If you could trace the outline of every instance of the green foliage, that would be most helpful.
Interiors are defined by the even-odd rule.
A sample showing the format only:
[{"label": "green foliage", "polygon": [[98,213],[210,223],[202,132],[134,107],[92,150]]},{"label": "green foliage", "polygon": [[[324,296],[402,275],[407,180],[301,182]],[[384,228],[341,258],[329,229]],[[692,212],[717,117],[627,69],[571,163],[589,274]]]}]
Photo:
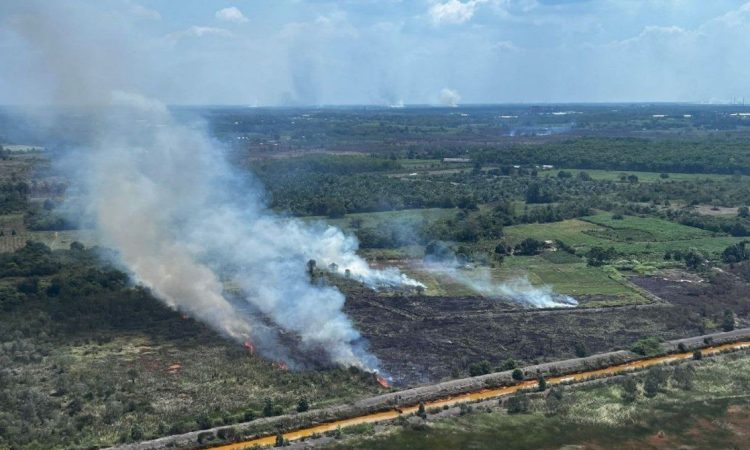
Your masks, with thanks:
[{"label": "green foliage", "polygon": [[731,245],[725,249],[722,253],[722,260],[727,263],[735,263],[743,261],[750,259],[750,251],[746,246],[748,243],[748,241],[743,241],[738,243]]},{"label": "green foliage", "polygon": [[619,255],[614,248],[610,247],[606,249],[601,247],[595,246],[590,249],[586,254],[587,262],[589,266],[597,267],[606,264]]},{"label": "green foliage", "polygon": [[723,312],[722,326],[722,330],[726,332],[731,331],[735,329],[735,321],[734,312],[728,309]]},{"label": "green foliage", "polygon": [[508,398],[506,402],[507,410],[509,414],[527,413],[529,410],[530,401],[529,401],[528,397],[522,394],[518,393]]},{"label": "green foliage", "polygon": [[472,377],[491,373],[491,366],[488,360],[482,360],[482,361],[469,365],[469,373]]},{"label": "green foliage", "polygon": [[520,381],[524,379],[524,375],[522,370],[517,368],[518,369],[514,369],[511,375],[513,380]]},{"label": "green foliage", "polygon": [[538,386],[537,385],[537,390],[541,392],[545,391],[547,388],[547,383],[545,377],[541,375],[539,375],[537,380]]},{"label": "green foliage", "polygon": [[514,254],[523,255],[535,255],[539,253],[543,250],[544,246],[544,242],[538,240],[533,238],[526,238],[517,245],[514,250]]},{"label": "green foliage", "polygon": [[585,342],[581,341],[575,341],[574,344],[574,352],[576,356],[580,358],[585,357],[589,355],[589,350]]},{"label": "green foliage", "polygon": [[303,397],[299,399],[296,410],[298,411],[296,412],[303,412],[308,411],[310,407],[309,404],[308,400],[304,397]]},{"label": "green foliage", "polygon": [[661,353],[663,350],[661,345],[661,341],[655,337],[645,337],[635,342],[630,348],[631,351],[640,355],[649,356]]}]

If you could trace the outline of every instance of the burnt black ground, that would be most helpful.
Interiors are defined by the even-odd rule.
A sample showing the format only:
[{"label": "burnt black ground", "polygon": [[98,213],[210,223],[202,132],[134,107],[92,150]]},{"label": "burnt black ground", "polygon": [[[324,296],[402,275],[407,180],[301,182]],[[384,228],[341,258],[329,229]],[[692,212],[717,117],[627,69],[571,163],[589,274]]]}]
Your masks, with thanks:
[{"label": "burnt black ground", "polygon": [[575,357],[576,346],[583,344],[591,354],[627,348],[641,337],[654,336],[664,339],[673,339],[718,331],[724,310],[731,309],[738,314],[739,325],[746,323],[750,301],[750,283],[731,273],[715,273],[702,283],[673,281],[662,277],[632,277],[631,281],[661,297],[665,304],[588,309],[528,310],[493,300],[470,297],[385,296],[369,291],[349,292],[346,309],[370,344],[370,348],[397,382],[407,385],[430,383],[457,376],[467,376],[470,364],[486,359],[495,368],[511,357],[523,365]]}]

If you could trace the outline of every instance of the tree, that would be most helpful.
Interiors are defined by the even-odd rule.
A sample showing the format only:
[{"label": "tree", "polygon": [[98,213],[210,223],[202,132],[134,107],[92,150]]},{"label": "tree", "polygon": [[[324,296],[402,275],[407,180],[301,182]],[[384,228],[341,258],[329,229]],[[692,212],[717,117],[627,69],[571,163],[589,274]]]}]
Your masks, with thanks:
[{"label": "tree", "polygon": [[574,341],[574,352],[576,356],[580,358],[588,356],[589,352],[588,348],[585,343],[585,342],[580,341],[576,341],[575,343]]},{"label": "tree", "polygon": [[143,428],[137,423],[132,426],[130,435],[131,439],[135,441],[139,441],[143,439],[144,435]]},{"label": "tree", "polygon": [[514,369],[512,373],[512,379],[518,381],[520,381],[524,379],[524,375],[522,370],[517,368],[518,369]]},{"label": "tree", "polygon": [[587,265],[595,267],[601,266],[605,264],[617,256],[617,253],[613,247],[607,249],[597,246],[593,246],[586,255],[587,259]]},{"label": "tree", "polygon": [[654,377],[648,377],[647,375],[644,385],[644,396],[651,398],[657,395],[659,390],[659,384],[658,380]]},{"label": "tree", "polygon": [[750,253],[746,245],[749,241],[744,241],[728,246],[722,253],[722,260],[728,264],[735,263],[743,261],[750,259]]},{"label": "tree", "polygon": [[628,182],[632,184],[638,183],[639,180],[637,176],[632,174],[630,175],[628,175],[627,178]]},{"label": "tree", "polygon": [[626,403],[632,403],[637,399],[638,395],[638,385],[636,381],[633,377],[626,376],[621,385],[623,389],[622,398]]},{"label": "tree", "polygon": [[572,178],[573,174],[567,171],[562,170],[558,172],[557,177],[561,179],[565,179]]},{"label": "tree", "polygon": [[551,388],[549,392],[545,399],[545,404],[547,412],[547,415],[552,415],[565,414],[568,408],[564,400],[563,393],[562,389]]},{"label": "tree", "polygon": [[485,360],[480,361],[480,362],[472,364],[469,368],[469,372],[471,377],[478,376],[488,374],[491,372],[491,367],[489,361]]},{"label": "tree", "polygon": [[702,266],[705,262],[705,258],[698,250],[691,248],[683,257],[686,267],[692,270],[696,270]]},{"label": "tree", "polygon": [[526,413],[529,407],[529,401],[527,397],[522,394],[518,393],[508,398],[507,403],[507,411],[509,414]]},{"label": "tree", "polygon": [[304,412],[309,410],[309,404],[306,398],[303,397],[299,399],[296,410],[298,411],[296,412]]},{"label": "tree", "polygon": [[425,406],[424,402],[419,401],[418,409],[416,414],[423,419],[426,419],[427,414],[426,416]]},{"label": "tree", "polygon": [[547,386],[547,383],[545,378],[543,375],[539,375],[538,378],[538,391],[542,392],[546,390]]},{"label": "tree", "polygon": [[703,356],[702,351],[698,350],[696,350],[693,354],[693,360],[701,360]]},{"label": "tree", "polygon": [[501,366],[500,369],[504,371],[511,370],[515,369],[517,366],[517,364],[515,360],[511,358],[509,358],[504,361]]},{"label": "tree", "polygon": [[265,399],[263,408],[262,410],[263,416],[268,417],[270,417],[274,415],[274,409],[273,404],[271,399]]},{"label": "tree", "polygon": [[630,349],[633,352],[644,356],[648,356],[656,354],[662,351],[660,340],[656,337],[646,337],[640,339],[633,344]]},{"label": "tree", "polygon": [[515,253],[521,255],[535,255],[541,252],[541,250],[544,246],[544,242],[531,238],[526,238],[518,244],[515,248]]},{"label": "tree", "polygon": [[280,431],[277,431],[275,441],[274,447],[283,447],[285,443],[285,441],[283,435]]},{"label": "tree", "polygon": [[750,217],[750,208],[747,207],[749,206],[742,206],[738,208],[738,217],[742,218],[746,218]]},{"label": "tree", "polygon": [[722,327],[723,331],[727,332],[735,329],[735,324],[734,313],[731,309],[726,309],[723,314]]},{"label": "tree", "polygon": [[695,371],[693,365],[688,365],[684,364],[676,367],[673,374],[673,378],[675,382],[680,389],[687,390],[691,390],[693,387],[693,382]]},{"label": "tree", "polygon": [[661,179],[667,179],[671,176],[667,173],[661,173],[660,176]]}]

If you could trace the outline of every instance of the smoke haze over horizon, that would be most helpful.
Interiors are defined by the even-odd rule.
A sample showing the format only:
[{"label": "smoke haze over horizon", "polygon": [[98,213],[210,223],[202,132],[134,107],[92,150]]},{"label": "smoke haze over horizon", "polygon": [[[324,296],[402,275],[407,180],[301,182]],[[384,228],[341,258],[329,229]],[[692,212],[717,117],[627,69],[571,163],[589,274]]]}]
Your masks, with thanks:
[{"label": "smoke haze over horizon", "polygon": [[[42,2],[21,0],[7,0],[0,3],[0,54],[4,63],[0,79],[0,104],[38,104],[100,101],[102,78],[113,88],[154,97],[167,104],[213,105],[218,104],[271,106],[372,104],[396,106],[407,104],[480,104],[514,102],[628,102],[649,101],[722,102],[750,96],[750,64],[745,56],[750,52],[750,2],[731,0],[668,0],[650,3],[624,0],[461,0],[307,1],[301,0],[211,1],[123,0]],[[38,54],[21,36],[24,30],[33,30],[51,43],[66,40],[81,50],[67,56],[66,68],[58,73],[68,84],[87,85],[87,96],[68,97],[48,80]],[[44,17],[63,17],[72,23],[87,24],[74,34],[63,34],[59,23]],[[92,63],[101,66],[98,76],[77,76],[75,67]]]}]

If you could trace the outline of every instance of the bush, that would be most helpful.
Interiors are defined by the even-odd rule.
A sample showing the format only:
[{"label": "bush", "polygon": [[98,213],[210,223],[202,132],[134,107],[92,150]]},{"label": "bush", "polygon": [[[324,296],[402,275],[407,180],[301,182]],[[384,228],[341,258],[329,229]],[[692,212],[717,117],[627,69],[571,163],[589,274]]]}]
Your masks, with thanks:
[{"label": "bush", "polygon": [[305,397],[299,399],[296,410],[298,411],[296,412],[304,412],[309,410],[309,403]]},{"label": "bush", "polygon": [[526,238],[520,243],[515,247],[515,254],[522,255],[526,255],[531,256],[540,253],[544,246],[544,242],[531,238]]},{"label": "bush", "polygon": [[507,406],[507,413],[512,414],[524,413],[528,412],[529,406],[529,399],[525,395],[521,394],[517,394],[508,398],[506,406]]},{"label": "bush", "polygon": [[545,376],[540,375],[538,378],[538,391],[541,392],[545,391],[547,387],[547,383],[545,378],[543,377]]},{"label": "bush", "polygon": [[517,381],[520,381],[524,379],[524,375],[522,370],[520,369],[514,369],[512,373],[512,378]]},{"label": "bush", "polygon": [[660,340],[656,337],[647,337],[639,340],[634,343],[630,348],[631,351],[640,355],[649,356],[657,354],[663,351]]},{"label": "bush", "polygon": [[213,432],[207,431],[205,432],[200,432],[197,436],[197,440],[199,444],[203,444],[213,439],[215,437],[214,436]]},{"label": "bush", "polygon": [[485,360],[470,365],[469,369],[469,373],[471,377],[483,375],[491,373],[491,367],[489,361]]}]

